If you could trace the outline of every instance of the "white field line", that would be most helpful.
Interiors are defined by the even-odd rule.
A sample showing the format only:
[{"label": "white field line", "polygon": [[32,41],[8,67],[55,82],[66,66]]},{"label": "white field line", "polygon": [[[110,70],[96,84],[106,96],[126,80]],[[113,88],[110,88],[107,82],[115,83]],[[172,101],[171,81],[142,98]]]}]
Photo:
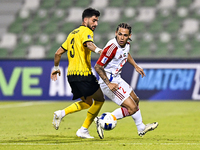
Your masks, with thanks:
[{"label": "white field line", "polygon": [[0,109],[3,108],[11,108],[20,107],[24,107],[36,105],[41,105],[49,103],[53,103],[48,101],[47,102],[43,101],[36,102],[30,101],[32,102],[26,102],[13,104],[1,105],[0,104]]},{"label": "white field line", "polygon": [[[35,146],[33,145],[38,146],[46,146],[50,145],[48,146],[57,145],[81,145],[84,143],[80,142],[82,143],[0,143],[0,145],[22,145]],[[145,146],[146,144],[146,146],[153,145],[175,145],[173,146],[178,145],[185,145],[196,146],[200,146],[200,143],[119,143],[119,145],[141,145]],[[93,142],[92,144],[101,145],[107,145],[111,143],[97,143]],[[91,144],[91,142],[83,142],[86,144]]]}]

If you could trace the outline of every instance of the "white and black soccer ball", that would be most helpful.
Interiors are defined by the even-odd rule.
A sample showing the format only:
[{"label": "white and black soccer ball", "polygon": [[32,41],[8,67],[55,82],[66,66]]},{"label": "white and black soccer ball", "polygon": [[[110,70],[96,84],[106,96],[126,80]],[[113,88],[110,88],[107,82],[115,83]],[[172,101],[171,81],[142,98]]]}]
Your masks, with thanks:
[{"label": "white and black soccer ball", "polygon": [[108,112],[105,113],[104,113],[99,117],[99,121],[101,128],[103,128],[105,130],[111,130],[115,128],[117,124],[117,120],[115,116],[112,114]]}]

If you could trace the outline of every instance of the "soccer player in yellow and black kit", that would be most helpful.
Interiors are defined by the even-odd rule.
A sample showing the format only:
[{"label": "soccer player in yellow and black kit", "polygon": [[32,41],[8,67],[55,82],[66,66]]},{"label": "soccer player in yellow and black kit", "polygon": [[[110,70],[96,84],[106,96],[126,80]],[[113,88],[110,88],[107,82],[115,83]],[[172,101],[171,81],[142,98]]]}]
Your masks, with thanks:
[{"label": "soccer player in yellow and black kit", "polygon": [[54,69],[51,74],[51,79],[55,81],[58,73],[60,76],[59,64],[61,57],[63,53],[67,52],[68,58],[69,63],[68,68],[67,78],[72,90],[73,96],[73,100],[80,98],[81,101],[76,102],[64,109],[60,110],[54,112],[53,122],[52,122],[55,129],[58,129],[62,118],[68,114],[79,111],[84,109],[88,109],[87,116],[82,126],[76,133],[77,136],[83,138],[95,138],[90,136],[88,130],[89,126],[90,126],[94,119],[98,114],[105,100],[103,94],[95,77],[92,73],[91,66],[91,52],[101,53],[101,49],[96,46],[93,42],[93,32],[98,24],[98,18],[100,15],[100,11],[90,8],[86,8],[82,14],[82,25],[78,28],[72,31],[68,36],[66,40],[58,50],[56,51],[54,59]]}]

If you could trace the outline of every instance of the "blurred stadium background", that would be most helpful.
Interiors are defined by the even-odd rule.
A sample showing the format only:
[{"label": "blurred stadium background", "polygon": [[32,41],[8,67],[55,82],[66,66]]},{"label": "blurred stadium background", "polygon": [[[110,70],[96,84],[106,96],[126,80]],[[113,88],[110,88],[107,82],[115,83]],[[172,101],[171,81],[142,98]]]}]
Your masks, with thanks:
[{"label": "blurred stadium background", "polygon": [[[95,42],[99,47],[103,47],[110,38],[113,37],[117,25],[121,22],[127,22],[132,25],[133,30],[132,41],[133,39],[131,52],[134,57],[142,59],[149,58],[154,59],[158,58],[183,59],[187,59],[200,58],[200,28],[200,0],[100,0],[21,0],[0,0],[0,58],[3,59],[52,59],[56,50],[66,38],[69,32],[80,25],[81,21],[81,14],[84,9],[90,6],[100,10],[101,14],[100,18],[99,25],[95,31],[94,38]],[[96,59],[99,55],[92,54],[92,58]]]}]

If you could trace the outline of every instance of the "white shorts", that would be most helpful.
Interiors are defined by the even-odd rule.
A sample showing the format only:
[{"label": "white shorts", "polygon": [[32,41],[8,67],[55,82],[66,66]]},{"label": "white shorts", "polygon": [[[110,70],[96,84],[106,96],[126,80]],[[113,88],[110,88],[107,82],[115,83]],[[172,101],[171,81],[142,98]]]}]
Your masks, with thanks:
[{"label": "white shorts", "polygon": [[116,76],[118,77],[113,77],[113,80],[110,82],[117,83],[119,88],[117,91],[113,92],[112,92],[102,79],[100,78],[99,82],[100,86],[101,89],[104,95],[105,95],[118,105],[121,106],[122,103],[129,97],[132,90],[131,86],[122,79],[120,75]]}]

